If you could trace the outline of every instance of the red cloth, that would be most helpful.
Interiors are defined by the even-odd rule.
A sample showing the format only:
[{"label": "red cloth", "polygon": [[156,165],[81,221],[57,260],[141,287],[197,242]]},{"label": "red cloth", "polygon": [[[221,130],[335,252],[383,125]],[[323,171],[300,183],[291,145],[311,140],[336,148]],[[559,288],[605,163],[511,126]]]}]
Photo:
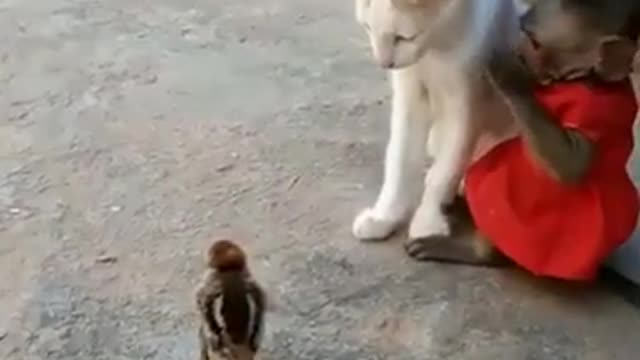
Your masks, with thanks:
[{"label": "red cloth", "polygon": [[500,144],[472,165],[465,176],[465,192],[469,206],[479,231],[488,237],[496,247],[518,264],[533,274],[569,280],[592,280],[600,265],[609,254],[629,238],[637,223],[639,208],[639,195],[625,168],[633,148],[633,126],[637,111],[637,104],[631,84],[627,82],[610,85],[591,85],[575,82],[542,87],[535,92],[538,100],[563,127],[576,129],[595,143],[597,149],[594,162],[585,179],[579,185],[564,185],[551,177],[530,155],[519,137]]}]

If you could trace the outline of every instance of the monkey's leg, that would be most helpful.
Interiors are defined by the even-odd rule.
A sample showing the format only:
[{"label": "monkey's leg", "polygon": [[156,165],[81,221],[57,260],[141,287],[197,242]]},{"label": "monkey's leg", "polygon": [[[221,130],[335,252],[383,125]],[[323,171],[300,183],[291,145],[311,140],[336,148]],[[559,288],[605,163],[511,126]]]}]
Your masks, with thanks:
[{"label": "monkey's leg", "polygon": [[502,267],[510,265],[509,260],[482,240],[476,238],[462,237],[458,237],[454,236],[432,236],[428,238],[420,239],[416,239],[405,245],[406,251],[416,260],[425,262],[429,261],[446,263],[492,267]]},{"label": "monkey's leg", "polygon": [[427,140],[429,121],[429,104],[423,89],[419,81],[420,76],[415,73],[415,68],[393,71],[391,77],[393,90],[392,111],[390,122],[390,137],[386,149],[383,184],[376,201],[372,207],[364,209],[355,219],[352,226],[352,231],[355,237],[362,240],[382,240],[388,237],[407,220],[417,205],[421,188],[421,180],[425,162],[425,145]]},{"label": "monkey's leg", "polygon": [[405,249],[411,257],[419,261],[428,261],[478,266],[497,267],[509,266],[511,262],[488,242],[477,233],[465,202],[458,197],[447,211],[453,228],[451,236],[432,236],[425,238],[414,239],[405,244]]}]

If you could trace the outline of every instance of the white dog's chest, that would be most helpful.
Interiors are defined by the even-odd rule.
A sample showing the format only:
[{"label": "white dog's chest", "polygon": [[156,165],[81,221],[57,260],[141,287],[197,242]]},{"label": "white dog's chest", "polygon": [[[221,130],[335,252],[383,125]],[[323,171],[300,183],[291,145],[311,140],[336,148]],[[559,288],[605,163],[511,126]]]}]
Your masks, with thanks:
[{"label": "white dog's chest", "polygon": [[[469,131],[474,133],[473,140],[476,144],[473,157],[473,161],[483,155],[497,144],[513,137],[517,134],[514,122],[510,111],[504,100],[482,75],[482,67],[478,66],[476,73],[471,73],[453,58],[446,55],[428,54],[414,67],[414,79],[418,79],[423,90],[430,114],[431,128],[428,144],[428,153],[432,156],[436,155],[441,141],[445,141],[449,138],[448,131]],[[469,115],[465,117],[458,116],[464,106],[463,112]],[[451,122],[464,122],[461,127],[459,123],[451,126]]]}]

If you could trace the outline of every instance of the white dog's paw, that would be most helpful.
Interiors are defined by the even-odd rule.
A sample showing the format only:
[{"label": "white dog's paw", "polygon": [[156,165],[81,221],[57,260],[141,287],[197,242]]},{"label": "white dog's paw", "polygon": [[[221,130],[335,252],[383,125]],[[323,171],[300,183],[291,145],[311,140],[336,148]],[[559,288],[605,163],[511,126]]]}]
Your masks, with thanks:
[{"label": "white dog's paw", "polygon": [[352,231],[353,235],[358,239],[371,241],[376,240],[383,240],[389,237],[396,229],[400,224],[401,220],[384,218],[377,215],[371,208],[367,208],[359,213],[353,222]]},{"label": "white dog's paw", "polygon": [[415,212],[415,213],[411,221],[409,229],[409,239],[420,239],[435,236],[443,236],[447,237],[451,235],[451,227],[447,218],[442,211],[427,211],[421,207]]}]

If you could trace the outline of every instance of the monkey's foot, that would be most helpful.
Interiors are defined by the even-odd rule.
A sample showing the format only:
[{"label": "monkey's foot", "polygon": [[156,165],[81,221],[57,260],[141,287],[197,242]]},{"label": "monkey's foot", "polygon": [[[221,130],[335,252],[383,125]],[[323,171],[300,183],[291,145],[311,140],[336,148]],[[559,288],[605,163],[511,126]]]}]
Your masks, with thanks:
[{"label": "monkey's foot", "polygon": [[384,218],[380,216],[371,208],[367,208],[359,213],[355,219],[352,226],[352,233],[357,239],[365,241],[378,241],[387,239],[400,225],[402,221],[398,219]]},{"label": "monkey's foot", "polygon": [[405,242],[405,250],[409,256],[418,261],[427,262],[427,261],[456,264],[493,267],[500,267],[509,265],[508,260],[496,251],[490,250],[480,249],[472,236],[466,236],[458,234],[455,236],[432,236],[424,238],[410,239]]},{"label": "monkey's foot", "polygon": [[409,256],[419,261],[429,261],[459,263],[472,263],[476,261],[476,256],[471,246],[463,246],[460,239],[456,239],[450,236],[436,235],[422,238],[410,238],[404,243],[405,250]]}]

